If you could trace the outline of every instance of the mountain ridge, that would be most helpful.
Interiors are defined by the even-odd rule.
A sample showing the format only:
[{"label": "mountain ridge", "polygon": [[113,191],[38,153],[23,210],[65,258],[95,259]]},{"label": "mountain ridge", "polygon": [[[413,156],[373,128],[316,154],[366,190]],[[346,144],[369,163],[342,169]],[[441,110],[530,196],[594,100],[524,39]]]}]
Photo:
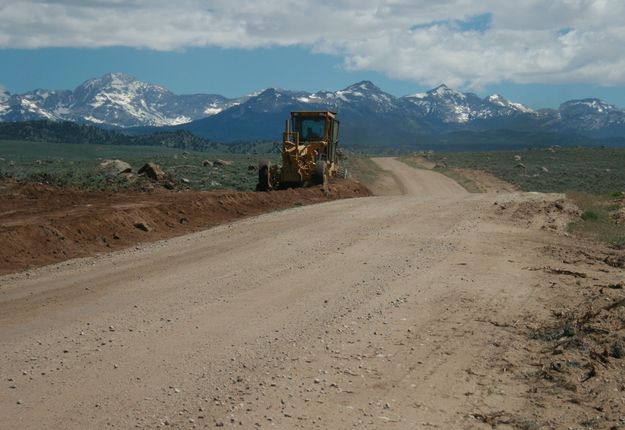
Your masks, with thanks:
[{"label": "mountain ridge", "polygon": [[73,90],[53,90],[37,89],[20,95],[0,92],[0,121],[20,121],[37,120],[68,121],[138,132],[144,129],[154,131],[160,128],[187,130],[209,139],[218,141],[279,139],[282,123],[292,110],[329,110],[339,112],[344,126],[342,135],[350,142],[374,140],[407,143],[424,134],[441,134],[459,131],[480,131],[494,129],[580,134],[596,138],[625,136],[625,110],[597,99],[568,100],[562,103],[558,109],[533,109],[495,93],[483,98],[473,93],[458,91],[442,84],[426,92],[398,97],[385,92],[370,81],[359,81],[341,90],[309,92],[268,88],[249,95],[236,98],[227,98],[217,94],[198,94],[176,95],[163,86],[146,83],[124,73],[109,73],[100,77],[87,80]]},{"label": "mountain ridge", "polygon": [[215,94],[193,94],[177,95],[162,86],[143,82],[126,73],[108,73],[101,77],[87,80],[73,90],[52,90],[38,89],[17,95],[11,95],[3,101],[0,96],[0,121],[15,121],[41,119],[75,122],[120,128],[140,126],[169,126],[185,123],[217,113],[240,102],[243,98],[231,99]]}]

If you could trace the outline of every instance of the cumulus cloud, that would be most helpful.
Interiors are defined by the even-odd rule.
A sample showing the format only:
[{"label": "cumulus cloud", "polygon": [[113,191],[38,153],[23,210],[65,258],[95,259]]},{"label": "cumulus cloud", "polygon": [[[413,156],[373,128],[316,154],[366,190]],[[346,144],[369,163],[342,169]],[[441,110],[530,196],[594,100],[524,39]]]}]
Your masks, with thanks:
[{"label": "cumulus cloud", "polygon": [[506,0],[438,0],[319,0],[312,2],[296,0],[117,0],[0,0],[0,48],[80,47],[128,46],[160,50],[177,50],[189,47],[216,46],[227,48],[248,48],[301,45],[315,51],[342,56],[346,68],[378,71],[393,77],[432,85],[443,82],[460,87],[477,89],[486,85],[506,81],[521,83],[567,83],[571,82],[617,85],[625,85],[625,26],[621,18],[625,15],[625,3],[620,0],[526,0],[522,2]]}]

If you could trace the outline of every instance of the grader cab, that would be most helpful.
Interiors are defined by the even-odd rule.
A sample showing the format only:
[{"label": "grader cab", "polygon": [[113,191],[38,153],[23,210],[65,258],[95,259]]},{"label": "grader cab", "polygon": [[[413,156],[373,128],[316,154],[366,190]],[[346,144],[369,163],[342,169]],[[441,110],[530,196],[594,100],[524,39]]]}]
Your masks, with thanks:
[{"label": "grader cab", "polygon": [[326,183],[329,178],[337,175],[338,167],[338,155],[337,151],[338,141],[339,122],[336,118],[336,113],[330,112],[292,112],[290,121],[286,121],[281,150],[282,166],[272,166],[266,161],[259,166],[259,181],[257,187],[257,191],[267,191],[271,189],[310,186]]}]

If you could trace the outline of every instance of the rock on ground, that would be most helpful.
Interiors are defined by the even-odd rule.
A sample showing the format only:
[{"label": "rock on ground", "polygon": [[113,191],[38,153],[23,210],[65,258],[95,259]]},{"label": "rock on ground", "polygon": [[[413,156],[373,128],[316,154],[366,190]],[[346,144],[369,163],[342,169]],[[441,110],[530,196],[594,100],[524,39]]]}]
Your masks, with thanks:
[{"label": "rock on ground", "polygon": [[164,179],[166,175],[158,164],[149,162],[143,166],[139,169],[138,173],[143,175],[153,180],[160,181]]},{"label": "rock on ground", "polygon": [[108,177],[114,177],[126,173],[132,173],[132,168],[130,164],[118,159],[114,160],[104,160],[96,167],[96,172],[102,173]]}]

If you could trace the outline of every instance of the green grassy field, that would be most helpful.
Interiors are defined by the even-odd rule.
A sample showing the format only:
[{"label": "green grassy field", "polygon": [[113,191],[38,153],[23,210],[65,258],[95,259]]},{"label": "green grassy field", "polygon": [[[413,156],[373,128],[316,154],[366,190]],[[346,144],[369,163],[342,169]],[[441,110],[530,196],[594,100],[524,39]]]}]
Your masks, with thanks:
[{"label": "green grassy field", "polygon": [[[150,161],[159,164],[164,171],[180,182],[183,178],[189,181],[188,187],[196,190],[231,189],[246,191],[254,189],[257,181],[257,170],[249,170],[249,166],[257,166],[260,160],[270,159],[274,162],[278,159],[278,154],[218,154],[188,151],[163,147],[112,145],[89,145],[16,141],[0,141],[0,175],[65,187],[108,190],[129,189],[133,188],[133,184],[121,179],[112,180],[94,172],[102,159],[120,159],[131,164],[134,173],[144,164]],[[217,159],[232,161],[232,165],[208,167],[203,166],[203,160],[213,161]]]},{"label": "green grassy field", "polygon": [[22,141],[4,140],[0,140],[0,157],[15,160],[29,160],[33,161],[37,159],[72,160],[76,161],[85,160],[94,160],[98,158],[114,158],[168,155],[173,155],[182,151],[165,147],[149,146],[111,145],[88,145]]},{"label": "green grassy field", "polygon": [[[436,153],[426,156],[431,160],[440,164],[445,164],[450,168],[456,167],[486,171],[517,186],[523,191],[552,192],[562,192],[577,191],[598,194],[607,194],[618,191],[625,191],[625,149],[603,148],[553,148],[516,151],[461,153]],[[516,161],[515,156],[519,156],[520,160]]]}]

